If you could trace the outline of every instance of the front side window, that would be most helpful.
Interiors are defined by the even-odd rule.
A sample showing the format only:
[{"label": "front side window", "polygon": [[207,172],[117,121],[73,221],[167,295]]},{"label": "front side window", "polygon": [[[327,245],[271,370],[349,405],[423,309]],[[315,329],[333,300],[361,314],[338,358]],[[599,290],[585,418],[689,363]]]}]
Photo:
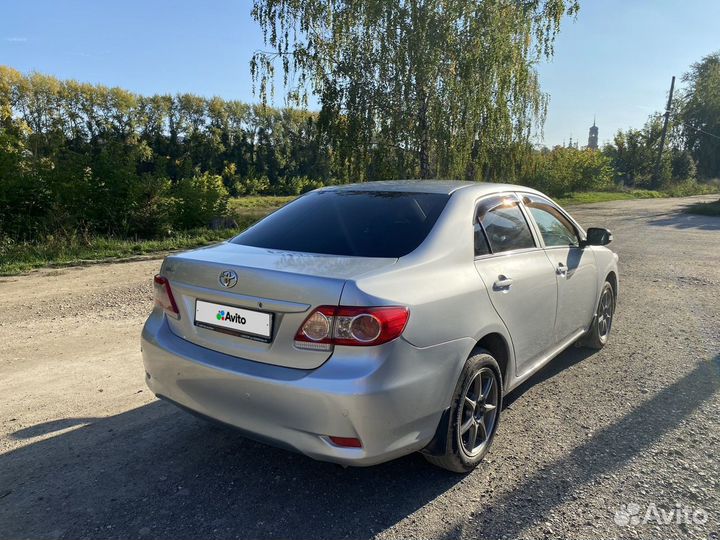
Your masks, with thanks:
[{"label": "front side window", "polygon": [[523,202],[537,224],[546,247],[563,246],[579,246],[579,239],[575,227],[559,210],[556,206],[543,198],[531,195],[527,195],[523,197]]},{"label": "front side window", "polygon": [[513,196],[498,196],[484,200],[479,204],[475,221],[475,252],[476,256],[488,253],[498,253],[535,247],[533,238],[526,220],[519,206],[518,200]]},{"label": "front side window", "polygon": [[379,191],[328,190],[308,193],[267,217],[232,240],[236,244],[279,250],[345,256],[396,258],[412,252],[422,243],[432,229],[447,203],[450,195],[432,193]]}]

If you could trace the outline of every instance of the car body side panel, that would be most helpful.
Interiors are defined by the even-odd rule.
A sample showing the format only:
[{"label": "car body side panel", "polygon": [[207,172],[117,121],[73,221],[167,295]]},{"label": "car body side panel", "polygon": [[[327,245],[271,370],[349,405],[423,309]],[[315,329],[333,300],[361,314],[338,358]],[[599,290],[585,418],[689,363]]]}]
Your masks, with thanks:
[{"label": "car body side panel", "polygon": [[403,276],[381,276],[371,279],[348,282],[342,292],[341,301],[342,305],[406,305],[411,312],[403,337],[417,347],[426,347],[451,340],[475,336],[484,322],[493,322],[497,316],[479,277],[471,265],[443,268],[439,266]]},{"label": "car body side panel", "polygon": [[[455,358],[438,358],[437,362],[453,362],[453,372],[458,376],[465,362],[478,340],[491,333],[499,333],[508,344],[510,365],[514,362],[512,346],[507,329],[493,306],[487,291],[474,266],[472,219],[474,204],[472,199],[452,196],[446,209],[428,238],[415,252],[399,259],[394,266],[347,281],[341,296],[341,305],[406,305],[410,311],[410,317],[402,337],[418,348],[425,348],[452,341],[469,339],[465,355]],[[454,384],[446,389],[448,403]]]},{"label": "car body side panel", "polygon": [[596,307],[598,273],[595,254],[591,249],[575,247],[551,247],[545,249],[545,253],[552,264],[553,268],[558,268],[561,263],[564,273],[556,273],[558,295],[557,306],[557,314],[553,336],[553,342],[558,343],[574,333],[579,329],[584,329],[588,327],[594,315]]},{"label": "car body side panel", "polygon": [[[574,311],[576,317],[587,322],[587,330],[594,319],[595,313],[604,282],[609,273],[614,272],[616,284],[616,295],[620,294],[617,288],[619,282],[617,262],[619,257],[608,248],[601,246],[586,246],[582,248],[566,249],[559,254],[553,251],[558,248],[551,247],[546,249],[549,259],[554,265],[561,261],[570,269],[575,268],[576,274],[580,271],[579,275],[573,275],[569,270],[568,275],[571,279],[563,280],[562,276],[558,278],[558,284],[571,285],[563,291],[559,290],[559,296],[558,309]],[[526,194],[534,194],[549,201],[556,206],[575,227],[581,240],[586,240],[586,233],[583,227],[563,208],[556,202],[538,191],[524,187],[515,191],[521,197]],[[559,311],[559,328],[555,336],[556,341],[560,341],[568,335],[572,335],[568,328],[579,325],[571,324],[572,318],[567,315],[563,321]],[[543,243],[540,231],[531,213],[527,212],[538,240]],[[585,290],[592,289],[590,285],[593,279],[597,281],[594,293],[590,293],[590,302],[585,295]],[[581,295],[581,302],[577,302],[574,297],[576,293]],[[592,272],[583,267],[594,267]]]},{"label": "car body side panel", "polygon": [[618,263],[619,259],[618,255],[606,247],[602,246],[589,246],[584,249],[590,249],[594,253],[597,269],[597,288],[595,306],[597,306],[602,288],[607,276],[612,272],[615,276],[615,290],[616,300],[620,293],[620,279],[618,267]]},{"label": "car body side panel", "polygon": [[[554,346],[553,331],[555,325],[557,300],[557,283],[554,269],[541,249],[534,249],[525,252],[504,254],[479,258],[475,261],[475,266],[485,285],[495,308],[513,338],[513,346],[517,371],[521,372],[536,359]],[[500,278],[512,278],[512,284],[505,288],[497,289],[493,285]]]}]

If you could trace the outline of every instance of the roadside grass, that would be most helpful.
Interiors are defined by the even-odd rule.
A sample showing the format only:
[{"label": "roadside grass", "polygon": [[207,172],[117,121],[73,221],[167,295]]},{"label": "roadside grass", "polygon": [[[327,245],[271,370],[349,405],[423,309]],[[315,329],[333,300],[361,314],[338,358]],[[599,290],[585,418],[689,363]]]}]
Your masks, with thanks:
[{"label": "roadside grass", "polygon": [[151,240],[140,240],[98,236],[87,238],[77,236],[67,237],[49,237],[42,241],[26,242],[6,242],[0,246],[0,275],[5,276],[28,272],[34,268],[78,265],[92,262],[113,261],[138,257],[157,253],[194,248],[228,239],[242,231],[252,221],[246,221],[243,227],[222,230],[200,229],[176,233],[166,238]]},{"label": "roadside grass", "polygon": [[239,222],[244,220],[251,219],[257,220],[274,211],[295,199],[297,196],[248,196],[246,197],[238,197],[230,199],[228,206],[228,212],[229,216]]},{"label": "roadside grass", "polygon": [[633,189],[623,189],[615,191],[597,191],[570,193],[556,199],[560,205],[565,205],[585,204],[623,200],[680,197],[720,193],[720,183],[717,179],[709,182],[698,182],[694,180],[680,182],[661,190]]},{"label": "roadside grass", "polygon": [[720,216],[720,200],[716,201],[701,203],[696,203],[689,206],[684,209],[684,212],[694,214],[709,216]]},{"label": "roadside grass", "polygon": [[276,208],[282,206],[295,199],[297,196],[246,196],[244,197],[237,197],[230,200],[230,205],[231,209],[263,208],[272,207]]},{"label": "roadside grass", "polygon": [[639,189],[632,190],[603,192],[585,192],[571,193],[555,199],[561,205],[566,205],[587,204],[601,202],[607,202],[621,200],[660,198],[671,196],[665,192]]},{"label": "roadside grass", "polygon": [[[206,228],[174,233],[165,238],[151,240],[131,239],[97,236],[88,238],[80,235],[65,237],[50,237],[29,242],[17,242],[0,238],[0,275],[4,276],[22,273],[41,267],[70,266],[95,262],[119,260],[160,253],[204,246],[231,238],[258,220],[296,198],[292,196],[252,196],[234,198],[229,201],[229,217],[236,221],[236,228],[214,230]],[[694,183],[671,191],[631,190],[604,192],[587,192],[571,193],[556,199],[560,205],[573,205],[622,200],[685,196],[719,192],[716,185],[698,185]],[[691,206],[685,211],[707,215],[720,215],[720,201],[710,203],[699,203]]]}]

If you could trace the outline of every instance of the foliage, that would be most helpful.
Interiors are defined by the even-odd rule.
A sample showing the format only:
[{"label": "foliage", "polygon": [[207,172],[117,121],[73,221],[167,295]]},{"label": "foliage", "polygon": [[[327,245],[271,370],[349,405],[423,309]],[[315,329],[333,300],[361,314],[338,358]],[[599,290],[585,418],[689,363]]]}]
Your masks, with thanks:
[{"label": "foliage", "polygon": [[[536,151],[527,141],[533,126],[542,119],[543,97],[538,90],[533,61],[551,53],[553,39],[564,10],[575,11],[576,3],[551,0],[521,4],[459,1],[442,10],[439,3],[398,0],[345,1],[255,0],[255,14],[288,64],[282,70],[307,76],[323,107],[319,113],[199,97],[190,94],[142,96],[117,88],[66,81],[36,73],[26,75],[0,65],[0,244],[5,253],[21,253],[10,246],[69,245],[98,245],[98,238],[170,239],[187,229],[256,219],[285,202],[249,204],[259,196],[297,195],[328,184],[425,175],[525,183],[558,196],[590,190],[614,189],[614,183],[645,188],[653,179],[662,118],[654,114],[642,129],[620,132],[602,152],[564,148]],[[663,193],[679,196],[705,192],[707,176],[717,176],[718,147],[708,134],[718,129],[718,57],[715,53],[693,66],[675,103],[659,180]],[[262,85],[272,69],[271,57],[256,56],[255,73]],[[294,21],[300,22],[298,38],[272,34]],[[333,9],[334,21],[318,22],[327,9]],[[318,66],[318,54],[334,61]]]},{"label": "foliage", "polygon": [[167,235],[173,230],[208,225],[213,218],[225,214],[228,194],[298,194],[334,181],[331,174],[332,152],[316,128],[317,114],[304,111],[253,106],[217,98],[207,99],[188,94],[140,96],[121,89],[61,80],[35,73],[23,75],[13,69],[0,66],[0,234],[19,240],[38,238],[48,234],[99,234],[148,238]]},{"label": "foliage", "polygon": [[536,152],[530,155],[520,178],[520,183],[533,187],[548,194],[557,196],[576,191],[597,191],[612,187],[614,172],[611,166],[611,160],[601,153],[588,149],[581,150],[573,148],[558,148],[545,152]]},{"label": "foliage", "polygon": [[290,202],[296,198],[295,196],[253,196],[251,197],[240,197],[231,199],[229,205],[232,210],[257,209],[274,208],[278,208]]},{"label": "foliage", "polygon": [[188,178],[184,178],[178,181],[174,188],[173,193],[176,203],[176,209],[174,213],[174,224],[179,229],[188,229],[208,224],[214,217],[225,214],[229,195],[220,176],[204,173]]},{"label": "foliage", "polygon": [[692,178],[684,181],[672,183],[666,186],[663,191],[668,197],[684,197],[696,195],[718,193],[718,183],[701,183]]},{"label": "foliage", "polygon": [[552,55],[554,41],[564,15],[578,12],[577,0],[538,0],[530,2],[510,2],[494,0],[365,0],[254,0],[252,14],[262,28],[269,51],[256,52],[250,67],[263,99],[272,91],[276,60],[280,60],[285,82],[292,81],[287,97],[290,103],[307,104],[308,88],[321,103],[320,124],[343,168],[338,175],[362,180],[404,177],[486,179],[512,176],[527,150],[527,142],[533,127],[540,127],[545,114],[546,97],[540,90],[535,63]]},{"label": "foliage", "polygon": [[34,241],[17,241],[0,237],[0,275],[10,275],[45,266],[66,266],[110,259],[129,258],[160,252],[192,248],[225,240],[251,224],[255,220],[245,220],[238,229],[213,230],[205,228],[173,233],[164,238],[151,240],[120,238],[112,236],[85,236],[77,234],[65,235],[50,235]]},{"label": "foliage", "polygon": [[642,130],[630,129],[616,133],[613,143],[603,148],[603,153],[610,159],[615,172],[615,181],[624,186],[646,188],[656,186],[666,189],[677,183],[695,179],[697,166],[691,152],[683,147],[680,125],[675,121],[669,122],[668,135],[659,170],[659,177],[655,178],[657,171],[657,159],[662,128],[662,117],[658,114],[650,116]]},{"label": "foliage", "polygon": [[259,178],[253,177],[247,178],[241,181],[237,181],[234,185],[234,191],[237,196],[255,196],[270,193],[270,181],[266,175]]},{"label": "foliage", "polygon": [[683,78],[686,88],[680,95],[679,101],[679,114],[686,146],[691,153],[698,165],[698,174],[703,178],[720,178],[720,51],[705,57],[699,62],[692,65],[689,71]]},{"label": "foliage", "polygon": [[607,202],[621,200],[648,199],[663,198],[668,196],[663,192],[651,190],[633,189],[629,190],[608,191],[596,192],[580,192],[567,194],[555,200],[563,206],[568,205],[588,204],[602,202]]},{"label": "foliage", "polygon": [[663,120],[660,114],[651,115],[643,128],[620,131],[615,135],[613,143],[606,146],[602,152],[611,159],[616,172],[616,181],[625,186],[647,187],[654,185],[679,193],[701,189],[691,182],[698,176],[704,179],[720,178],[720,52],[708,56],[692,66],[689,72],[684,75],[685,88],[680,90],[673,101],[671,119],[669,123],[667,141],[657,178],[657,160]]},{"label": "foliage", "polygon": [[[614,141],[603,149],[603,153],[610,159],[616,173],[616,181],[624,186],[631,187],[648,188],[654,186],[654,177],[656,169],[658,149],[662,127],[662,118],[657,114],[651,116],[642,129],[629,129],[625,131],[620,131],[614,136]],[[664,152],[660,170],[660,184],[667,183],[672,175],[669,154]]]},{"label": "foliage", "polygon": [[278,193],[293,195],[297,195],[320,188],[324,186],[323,182],[306,177],[295,177],[291,178],[286,178],[280,181]]}]

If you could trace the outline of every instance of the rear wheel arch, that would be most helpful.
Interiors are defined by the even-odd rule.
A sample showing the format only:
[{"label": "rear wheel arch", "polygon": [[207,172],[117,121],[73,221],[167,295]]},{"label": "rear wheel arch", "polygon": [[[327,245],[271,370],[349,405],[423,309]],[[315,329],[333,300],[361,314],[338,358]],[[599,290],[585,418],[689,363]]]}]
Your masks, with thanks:
[{"label": "rear wheel arch", "polygon": [[[444,411],[434,437],[428,445],[421,452],[430,463],[457,473],[468,473],[479,464],[491,446],[499,422],[503,396],[501,370],[492,353],[478,346],[473,349],[463,368],[455,388],[451,405]],[[477,388],[471,397],[471,389],[483,372],[487,375],[485,384],[479,379],[483,392]],[[474,450],[470,454],[466,452],[468,442]],[[479,446],[475,448],[478,434],[482,437]],[[472,422],[476,424],[474,433]],[[470,441],[464,440],[469,435]],[[487,415],[492,415],[488,421]]]},{"label": "rear wheel arch", "polygon": [[[468,353],[466,358],[462,363],[456,377],[460,377],[467,361],[477,354],[489,354],[496,362],[500,371],[499,375],[501,400],[505,393],[505,382],[511,375],[508,370],[511,362],[510,344],[505,336],[497,331],[485,333]],[[452,403],[448,403],[442,414],[435,434],[432,440],[421,452],[426,455],[442,455],[447,448],[449,431],[451,419],[450,415]]]},{"label": "rear wheel arch", "polygon": [[503,388],[509,378],[509,374],[508,370],[510,363],[510,350],[508,342],[502,334],[496,332],[492,332],[482,337],[477,343],[471,355],[481,350],[488,353],[494,357],[500,369],[500,375]]}]

